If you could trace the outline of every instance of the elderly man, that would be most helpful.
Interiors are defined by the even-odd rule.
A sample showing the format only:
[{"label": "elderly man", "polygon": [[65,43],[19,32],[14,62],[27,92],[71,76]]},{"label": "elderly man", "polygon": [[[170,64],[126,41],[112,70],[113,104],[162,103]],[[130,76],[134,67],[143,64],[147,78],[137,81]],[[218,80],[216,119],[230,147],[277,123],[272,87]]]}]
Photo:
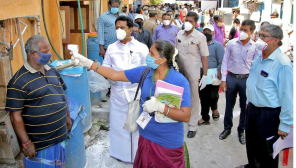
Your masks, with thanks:
[{"label": "elderly man", "polygon": [[[212,38],[212,37],[214,33],[214,28],[213,26],[209,24],[204,27],[203,32],[207,39],[208,48],[210,53],[208,57],[208,69],[211,73],[211,75],[208,71],[208,76],[216,76],[213,81],[210,82],[212,83],[207,83],[207,86],[202,90],[200,92],[201,111],[202,119],[199,120],[198,125],[208,125],[210,124],[209,119],[210,121],[209,111],[211,107],[212,113],[212,117],[214,121],[218,121],[220,116],[219,113],[217,103],[218,105],[219,93],[219,88],[221,81],[221,66],[224,54],[224,48],[222,44],[213,39]],[[201,76],[203,75],[201,72]]]},{"label": "elderly man", "polygon": [[162,18],[163,18],[163,25],[161,25],[157,26],[153,35],[153,42],[157,40],[166,40],[170,42],[171,44],[175,45],[175,39],[179,31],[179,30],[176,26],[172,25],[171,24],[171,18],[169,14],[165,13]]},{"label": "elderly man", "polygon": [[271,24],[261,26],[260,38],[256,44],[257,49],[262,51],[253,60],[250,70],[250,74],[247,83],[247,98],[248,102],[246,116],[246,147],[248,159],[248,165],[238,167],[254,168],[278,168],[279,155],[273,160],[272,153],[273,150],[272,145],[278,138],[285,139],[288,135],[293,124],[293,66],[288,57],[279,48],[282,44],[283,32],[279,26]]},{"label": "elderly man", "polygon": [[[129,102],[132,101],[135,95],[138,84],[132,84],[129,82],[112,82],[111,86],[110,107],[110,146],[109,148],[111,156],[125,162],[133,162],[137,151],[139,134],[138,132],[132,133],[132,134],[123,128],[125,120],[127,116]],[[115,21],[117,41],[109,46],[107,50],[103,64],[103,66],[109,67],[114,69],[118,71],[130,69],[141,66],[146,65],[146,57],[149,52],[148,48],[145,44],[141,43],[133,38],[131,34],[133,30],[133,21],[128,17],[124,16],[120,16]]]},{"label": "elderly man", "polygon": [[[25,49],[27,54],[27,61],[16,73],[9,82],[7,89],[7,98],[5,110],[10,111],[10,115],[11,121],[20,143],[22,144],[24,156],[24,166],[28,168],[38,168],[44,166],[65,167],[65,140],[67,137],[67,133],[72,124],[68,109],[67,102],[64,90],[67,88],[60,75],[57,70],[47,65],[51,58],[50,45],[44,37],[36,35],[29,38],[25,45]],[[46,163],[42,161],[46,159]]]},{"label": "elderly man", "polygon": [[143,28],[148,30],[150,33],[151,37],[153,36],[155,29],[157,26],[157,15],[156,10],[149,10],[149,20],[145,22],[144,21]]},{"label": "elderly man", "polygon": [[[198,16],[195,12],[189,12],[186,17],[184,25],[185,29],[180,31],[177,36],[175,45],[179,52],[179,55],[177,59],[180,72],[184,74],[190,84],[191,94],[191,106],[192,104],[191,113],[191,117],[189,123],[189,131],[187,135],[188,138],[193,138],[196,133],[198,124],[199,106],[199,85],[201,86],[200,89],[201,90],[205,88],[207,79],[208,62],[209,50],[208,52],[207,40],[205,36],[200,32],[193,27],[197,24]],[[203,72],[203,76],[199,84],[200,74],[201,60],[202,62]]]},{"label": "elderly man", "polygon": [[221,68],[222,77],[222,81],[220,86],[223,92],[226,92],[226,106],[224,120],[224,131],[220,134],[219,139],[221,140],[227,138],[227,136],[231,134],[231,130],[233,126],[233,121],[232,123],[233,115],[233,110],[236,100],[237,95],[239,94],[240,102],[240,110],[241,108],[239,124],[237,128],[239,141],[241,144],[245,144],[244,132],[245,128],[245,124],[246,90],[246,82],[249,75],[249,70],[253,59],[256,52],[256,47],[255,42],[251,39],[251,35],[253,34],[256,27],[254,21],[250,20],[244,20],[240,28],[240,34],[239,38],[231,40],[227,43],[226,50],[223,60]]},{"label": "elderly man", "polygon": [[139,26],[137,27],[138,26],[133,26],[133,34],[134,36],[138,41],[143,43],[150,49],[152,45],[152,39],[149,31],[148,30],[143,28],[143,21],[144,19],[142,15],[140,14],[138,14],[135,18],[134,22]]},{"label": "elderly man", "polygon": [[109,0],[108,3],[108,11],[107,11],[101,15],[98,19],[97,27],[98,29],[98,43],[100,46],[100,51],[99,55],[103,57],[104,57],[106,50],[110,44],[114,43],[117,39],[116,36],[115,25],[115,21],[118,16],[122,14],[120,13],[119,12],[119,8],[121,1],[119,0]]}]

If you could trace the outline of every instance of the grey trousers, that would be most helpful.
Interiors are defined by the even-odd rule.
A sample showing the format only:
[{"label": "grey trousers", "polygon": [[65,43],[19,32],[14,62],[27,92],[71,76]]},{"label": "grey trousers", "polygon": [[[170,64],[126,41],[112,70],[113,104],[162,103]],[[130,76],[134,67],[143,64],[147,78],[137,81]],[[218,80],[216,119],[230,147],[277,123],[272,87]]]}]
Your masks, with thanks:
[{"label": "grey trousers", "polygon": [[189,81],[190,85],[191,95],[191,115],[188,125],[189,123],[189,131],[197,131],[198,122],[199,114],[200,103],[199,96],[199,79],[197,80]]}]

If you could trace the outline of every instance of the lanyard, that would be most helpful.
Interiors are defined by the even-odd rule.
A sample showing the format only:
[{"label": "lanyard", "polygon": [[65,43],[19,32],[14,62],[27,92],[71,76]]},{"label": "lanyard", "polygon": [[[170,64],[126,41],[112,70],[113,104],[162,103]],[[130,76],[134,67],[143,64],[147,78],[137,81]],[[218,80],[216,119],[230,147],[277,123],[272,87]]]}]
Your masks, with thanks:
[{"label": "lanyard", "polygon": [[[156,69],[153,73],[152,82],[151,80],[150,94],[150,98],[151,96],[152,88],[155,77],[156,71]],[[165,79],[167,76],[170,70],[170,69],[169,67],[163,79]]]}]

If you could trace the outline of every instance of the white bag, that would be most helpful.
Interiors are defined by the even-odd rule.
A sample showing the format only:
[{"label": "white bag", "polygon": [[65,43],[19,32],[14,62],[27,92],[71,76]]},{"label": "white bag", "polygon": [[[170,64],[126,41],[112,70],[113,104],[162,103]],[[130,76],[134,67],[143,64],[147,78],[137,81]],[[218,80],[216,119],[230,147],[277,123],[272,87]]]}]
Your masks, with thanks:
[{"label": "white bag", "polygon": [[150,70],[150,68],[146,67],[142,74],[141,79],[140,77],[140,82],[137,89],[135,96],[133,101],[129,102],[129,107],[127,117],[123,128],[132,133],[136,132],[138,129],[138,124],[136,122],[137,118],[138,119],[140,112],[140,100],[136,100],[138,92],[141,86],[143,86],[144,81],[146,77]]}]

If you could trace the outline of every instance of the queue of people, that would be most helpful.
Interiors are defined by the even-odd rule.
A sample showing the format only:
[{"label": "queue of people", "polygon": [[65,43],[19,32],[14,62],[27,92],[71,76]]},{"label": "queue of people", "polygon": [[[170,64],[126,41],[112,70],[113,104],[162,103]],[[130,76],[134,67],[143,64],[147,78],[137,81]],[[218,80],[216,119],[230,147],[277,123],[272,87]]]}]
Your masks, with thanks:
[{"label": "queue of people", "polygon": [[[122,8],[123,13],[119,12],[120,0],[108,0],[108,11],[102,14],[98,19],[98,44],[100,48],[100,56],[105,57],[102,65],[93,61],[78,53],[74,53],[72,58],[77,66],[83,66],[96,72],[110,80],[111,85],[110,106],[110,156],[124,162],[133,163],[135,168],[148,168],[152,167],[171,168],[185,168],[184,149],[184,122],[188,124],[187,138],[195,138],[199,126],[204,130],[210,123],[210,108],[214,122],[220,120],[220,113],[218,109],[219,87],[225,93],[226,101],[224,120],[224,129],[219,136],[220,141],[230,136],[233,125],[233,107],[239,94],[240,111],[239,124],[237,128],[238,141],[242,144],[246,144],[248,163],[237,167],[253,168],[278,167],[278,156],[274,160],[269,153],[270,147],[266,147],[268,137],[275,136],[284,139],[289,134],[293,121],[293,65],[285,53],[279,48],[282,44],[283,32],[280,26],[265,22],[261,25],[258,38],[254,40],[255,22],[251,20],[240,20],[239,13],[234,13],[234,28],[231,32],[231,38],[226,45],[225,27],[223,23],[223,17],[215,15],[213,10],[209,11],[212,15],[212,24],[206,24],[205,19],[200,19],[202,13],[193,6],[182,5],[180,9],[176,6],[165,4],[138,6],[127,13],[127,7]],[[48,65],[51,56],[49,42],[43,37],[35,34],[26,43],[25,48],[27,55],[27,61],[11,80],[8,84],[6,110],[10,112],[11,121],[17,135],[23,147],[25,168],[35,168],[43,164],[64,166],[65,156],[64,145],[67,134],[72,125],[67,104],[67,99],[64,92],[67,88],[61,76],[55,69]],[[139,127],[139,131],[132,133],[122,128],[128,114],[130,97],[134,98],[140,81],[140,113],[149,116],[150,120],[145,128]],[[156,80],[162,80],[170,84],[182,87],[184,91],[180,108],[172,108],[153,97],[156,89]],[[155,112],[159,112],[177,122],[171,123],[160,123],[155,121]],[[48,156],[44,153],[56,153]],[[43,160],[49,161],[44,164]]]}]

